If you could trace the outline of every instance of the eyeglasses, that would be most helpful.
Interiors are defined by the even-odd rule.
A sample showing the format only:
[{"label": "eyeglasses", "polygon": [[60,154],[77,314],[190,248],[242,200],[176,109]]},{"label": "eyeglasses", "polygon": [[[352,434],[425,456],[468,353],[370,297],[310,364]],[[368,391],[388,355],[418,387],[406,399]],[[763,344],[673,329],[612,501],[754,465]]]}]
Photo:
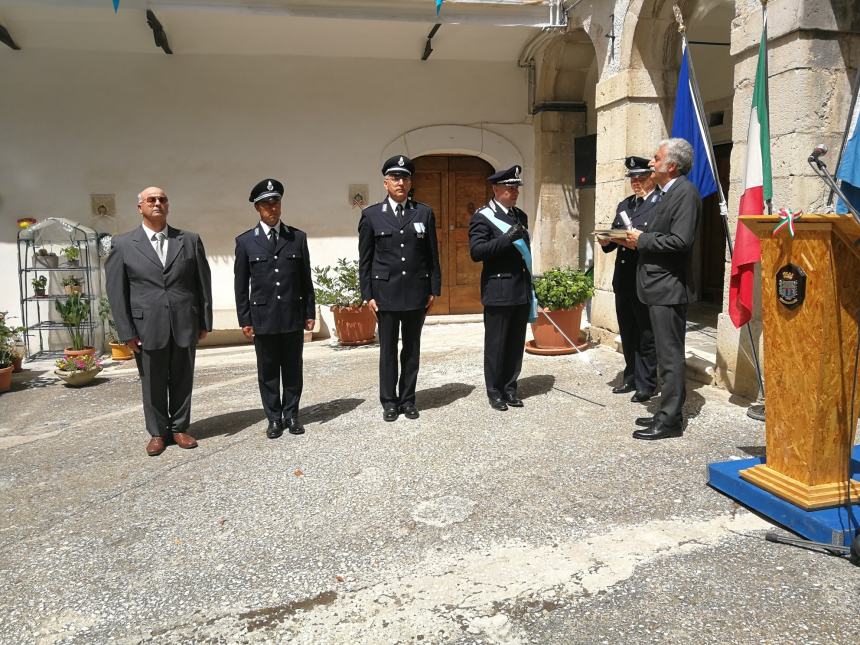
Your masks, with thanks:
[{"label": "eyeglasses", "polygon": [[154,205],[159,202],[162,204],[168,204],[168,196],[147,196],[141,203],[146,203],[149,205]]},{"label": "eyeglasses", "polygon": [[405,183],[411,181],[411,177],[407,176],[393,176],[389,175],[385,177],[389,181],[393,183]]}]

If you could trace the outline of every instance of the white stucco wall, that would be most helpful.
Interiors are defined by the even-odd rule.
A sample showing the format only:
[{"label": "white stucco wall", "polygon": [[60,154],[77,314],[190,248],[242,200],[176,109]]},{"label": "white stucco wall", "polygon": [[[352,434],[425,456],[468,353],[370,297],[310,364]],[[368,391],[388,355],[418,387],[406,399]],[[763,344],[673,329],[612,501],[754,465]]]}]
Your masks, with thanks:
[{"label": "white stucco wall", "polygon": [[[215,309],[233,309],[232,270],[233,238],[258,219],[247,198],[251,185],[269,175],[286,182],[285,220],[309,233],[313,264],[331,263],[339,256],[355,257],[358,214],[347,202],[348,184],[370,184],[372,200],[382,196],[380,166],[389,145],[406,132],[437,125],[468,125],[506,139],[520,156],[498,162],[533,167],[533,131],[528,121],[526,75],[512,63],[290,57],[282,56],[166,56],[158,52],[147,54],[27,50],[0,55],[0,77],[5,85],[0,97],[0,276],[0,310],[19,311],[14,246],[16,218],[63,216],[108,232],[121,232],[139,224],[135,193],[151,183],[163,187],[171,197],[171,224],[201,232],[213,268]],[[118,215],[110,220],[96,219],[90,213],[90,193],[116,193]],[[481,136],[470,136],[468,141],[440,141],[434,152],[474,152]],[[522,207],[534,213],[530,182],[522,193]]]}]

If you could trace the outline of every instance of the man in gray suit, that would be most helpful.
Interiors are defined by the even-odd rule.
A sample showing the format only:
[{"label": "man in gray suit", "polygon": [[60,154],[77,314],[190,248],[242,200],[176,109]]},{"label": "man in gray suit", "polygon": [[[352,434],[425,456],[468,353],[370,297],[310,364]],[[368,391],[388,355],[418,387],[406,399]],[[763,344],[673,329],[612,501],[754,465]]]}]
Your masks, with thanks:
[{"label": "man in gray suit", "polygon": [[702,215],[702,203],[697,189],[686,177],[693,164],[693,147],[684,139],[673,138],[661,141],[650,164],[658,187],[660,201],[651,216],[646,232],[635,229],[628,232],[627,239],[631,246],[638,249],[637,280],[637,294],[641,302],[648,305],[651,324],[654,331],[657,359],[662,381],[660,410],[652,417],[639,417],[635,422],[645,428],[634,431],[633,438],[651,440],[682,436],[683,430],[682,410],[685,399],[685,335],[687,306],[692,300],[692,280],[691,261],[693,245]]},{"label": "man in gray suit", "polygon": [[120,339],[134,352],[141,381],[146,428],[151,437],[145,449],[150,456],[160,455],[170,441],[187,450],[198,445],[188,433],[196,344],[212,330],[211,289],[210,269],[198,234],[167,226],[169,203],[165,192],[156,186],[141,191],[138,197],[138,209],[142,216],[142,226],[113,238],[111,251],[105,265],[107,293]]}]

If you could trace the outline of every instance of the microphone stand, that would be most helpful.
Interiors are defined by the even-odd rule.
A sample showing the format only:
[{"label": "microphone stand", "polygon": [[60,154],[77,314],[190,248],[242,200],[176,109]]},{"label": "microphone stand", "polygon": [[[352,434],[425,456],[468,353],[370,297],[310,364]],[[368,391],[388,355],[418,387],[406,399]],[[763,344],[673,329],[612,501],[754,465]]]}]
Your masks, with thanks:
[{"label": "microphone stand", "polygon": [[847,198],[841,190],[839,186],[827,169],[826,164],[816,155],[810,155],[807,161],[817,176],[841,199],[848,209],[859,226],[860,224],[860,214],[851,202]]}]

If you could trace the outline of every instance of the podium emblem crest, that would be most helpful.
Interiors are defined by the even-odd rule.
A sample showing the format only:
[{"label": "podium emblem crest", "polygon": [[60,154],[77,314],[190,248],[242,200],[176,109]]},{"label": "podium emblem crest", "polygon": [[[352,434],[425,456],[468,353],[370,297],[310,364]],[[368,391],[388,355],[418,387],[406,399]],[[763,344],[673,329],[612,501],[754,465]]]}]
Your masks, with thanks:
[{"label": "podium emblem crest", "polygon": [[794,309],[802,304],[805,298],[806,275],[802,268],[792,264],[787,264],[778,270],[776,276],[777,298],[780,303],[790,309]]}]

